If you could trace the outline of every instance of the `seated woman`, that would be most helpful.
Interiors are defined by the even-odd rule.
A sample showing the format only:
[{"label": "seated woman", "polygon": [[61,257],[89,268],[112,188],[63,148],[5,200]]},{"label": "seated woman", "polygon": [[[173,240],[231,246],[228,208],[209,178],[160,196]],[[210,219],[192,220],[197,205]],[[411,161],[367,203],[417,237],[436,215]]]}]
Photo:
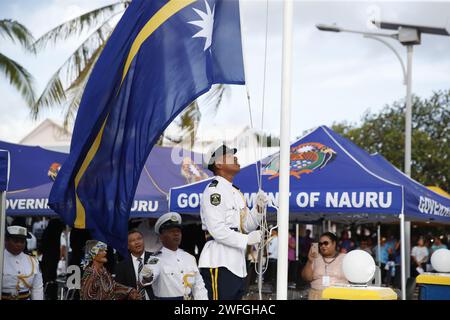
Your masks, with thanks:
[{"label": "seated woman", "polygon": [[310,282],[311,286],[309,293],[309,300],[317,300],[321,299],[323,289],[329,286],[337,284],[344,284],[348,283],[343,273],[342,264],[345,254],[338,252],[336,247],[337,243],[337,239],[336,235],[330,232],[326,232],[321,235],[319,245],[319,253],[314,251],[314,250],[312,245],[308,255],[308,260],[302,271],[302,276],[305,281]]},{"label": "seated woman", "polygon": [[81,287],[80,294],[81,300],[142,300],[143,298],[136,289],[122,285],[114,281],[111,275],[104,266],[107,261],[106,257],[107,249],[107,245],[100,241],[94,240],[90,240],[86,242],[85,256],[82,264],[84,271],[81,282]]}]

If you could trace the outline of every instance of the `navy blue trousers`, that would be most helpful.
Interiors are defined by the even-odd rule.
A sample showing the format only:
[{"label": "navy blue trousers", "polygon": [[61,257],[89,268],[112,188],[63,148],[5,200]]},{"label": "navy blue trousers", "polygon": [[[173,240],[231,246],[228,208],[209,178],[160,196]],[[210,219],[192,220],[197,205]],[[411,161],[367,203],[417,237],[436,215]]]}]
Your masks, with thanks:
[{"label": "navy blue trousers", "polygon": [[211,300],[241,300],[245,292],[245,278],[238,277],[226,268],[224,267],[217,268],[200,268],[200,272],[204,281],[206,288],[208,292],[208,298]]}]

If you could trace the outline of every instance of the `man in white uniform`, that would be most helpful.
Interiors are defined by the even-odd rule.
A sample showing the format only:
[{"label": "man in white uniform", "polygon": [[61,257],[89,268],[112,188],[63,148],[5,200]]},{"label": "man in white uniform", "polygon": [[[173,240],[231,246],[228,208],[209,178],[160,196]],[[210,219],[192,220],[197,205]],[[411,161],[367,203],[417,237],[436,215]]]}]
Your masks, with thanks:
[{"label": "man in white uniform", "polygon": [[200,211],[203,229],[206,233],[206,243],[201,253],[199,261],[199,267],[210,298],[214,300],[240,300],[244,294],[245,286],[245,278],[247,274],[245,254],[247,245],[254,245],[261,241],[261,231],[257,230],[261,222],[263,211],[268,202],[267,197],[263,191],[259,191],[256,200],[256,204],[250,212],[247,206],[244,197],[237,187],[233,185],[233,178],[240,170],[240,166],[234,154],[238,151],[222,145],[211,151],[205,160],[205,166],[215,174],[214,178],[204,191]]},{"label": "man in white uniform", "polygon": [[198,269],[195,257],[179,248],[182,237],[182,220],[180,214],[173,212],[169,212],[160,217],[155,224],[155,232],[160,235],[160,239],[163,246],[161,251],[150,257],[144,266],[140,276],[142,285],[146,286],[151,284],[156,299],[163,300],[208,300],[208,293]]},{"label": "man in white uniform", "polygon": [[5,247],[2,286],[2,300],[43,300],[43,285],[42,276],[39,267],[38,261],[32,256],[23,253],[28,235],[26,228],[19,226],[7,226]]}]

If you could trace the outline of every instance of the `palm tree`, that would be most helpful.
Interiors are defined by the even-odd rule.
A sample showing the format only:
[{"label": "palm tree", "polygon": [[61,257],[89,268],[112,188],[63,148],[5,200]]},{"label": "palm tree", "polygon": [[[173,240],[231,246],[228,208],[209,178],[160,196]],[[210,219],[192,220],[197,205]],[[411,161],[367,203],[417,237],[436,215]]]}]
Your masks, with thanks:
[{"label": "palm tree", "polygon": [[[15,61],[0,52],[0,70],[9,81],[12,86],[16,88],[16,89],[30,106],[32,106],[34,102],[35,96],[33,88],[33,78],[29,72],[25,68]],[[23,48],[30,52],[34,52],[33,46],[34,38],[25,26],[16,21],[8,19],[0,20],[0,33],[3,37],[8,38],[14,43],[17,41],[21,44]]]},{"label": "palm tree", "polygon": [[41,110],[45,107],[51,107],[55,105],[64,105],[65,109],[65,114],[64,127],[67,129],[74,119],[80,103],[82,95],[90,74],[106,43],[113,30],[114,26],[112,25],[113,19],[122,14],[132,0],[120,0],[108,5],[90,11],[63,23],[50,30],[39,38],[34,44],[35,50],[41,50],[51,43],[55,44],[68,38],[86,32],[91,32],[88,36],[63,64],[56,70],[46,85],[43,91],[32,107],[32,115],[36,118]]},{"label": "palm tree", "polygon": [[[32,114],[36,118],[42,108],[57,105],[65,105],[65,114],[64,127],[68,128],[75,118],[84,89],[94,65],[113,30],[112,19],[121,16],[132,0],[121,0],[88,12],[61,24],[41,36],[34,45],[37,50],[41,50],[49,44],[65,40],[74,35],[79,35],[87,30],[91,32],[87,38],[63,64],[56,71],[46,85],[44,90],[32,108]],[[195,137],[201,116],[198,104],[194,101],[177,120],[181,119],[179,125],[181,132],[180,137],[176,138],[165,137],[173,141],[183,140],[187,137]],[[214,101],[218,101],[213,110],[217,110],[223,95],[224,86],[216,86],[209,96]]]}]

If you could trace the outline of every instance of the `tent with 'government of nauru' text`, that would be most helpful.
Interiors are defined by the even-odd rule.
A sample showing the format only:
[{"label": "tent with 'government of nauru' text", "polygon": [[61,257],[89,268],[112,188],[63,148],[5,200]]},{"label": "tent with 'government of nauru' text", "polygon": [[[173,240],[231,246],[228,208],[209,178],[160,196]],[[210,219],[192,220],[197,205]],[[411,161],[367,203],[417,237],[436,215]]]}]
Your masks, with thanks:
[{"label": "tent with 'government of nauru' text", "polygon": [[[450,222],[450,200],[440,196],[433,192],[420,189],[429,201],[433,201],[435,210],[421,210],[420,196],[413,196],[419,187],[417,182],[399,176],[396,169],[388,162],[371,155],[325,126],[320,126],[291,145],[290,170],[290,220],[317,220],[323,218],[336,221],[398,221],[400,214],[404,213],[407,220],[432,220],[445,223]],[[271,200],[276,207],[279,187],[278,170],[279,156],[276,154],[257,163],[244,167],[232,182],[240,189],[249,206],[253,205],[258,189],[258,169],[261,164],[262,174],[262,189],[268,193]],[[170,210],[182,213],[199,213],[202,192],[210,182],[212,178],[206,180],[173,188],[170,192]],[[275,213],[277,209],[269,208],[269,212]]]}]

